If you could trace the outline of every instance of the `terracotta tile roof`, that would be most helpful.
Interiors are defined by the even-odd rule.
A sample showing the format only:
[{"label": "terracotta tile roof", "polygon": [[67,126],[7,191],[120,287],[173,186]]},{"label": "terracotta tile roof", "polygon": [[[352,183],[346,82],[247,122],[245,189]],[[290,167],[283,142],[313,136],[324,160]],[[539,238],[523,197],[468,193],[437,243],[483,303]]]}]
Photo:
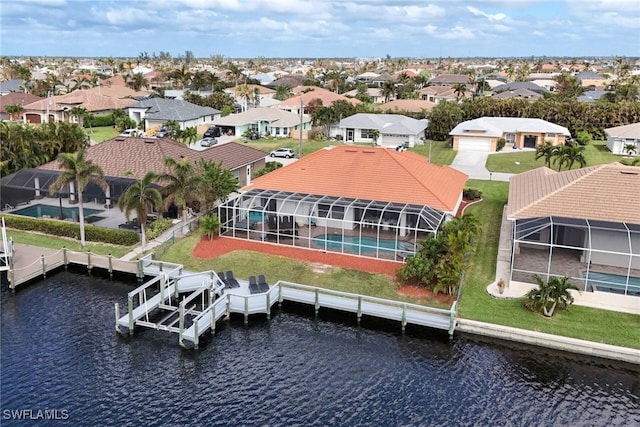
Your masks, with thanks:
[{"label": "terracotta tile roof", "polygon": [[355,198],[371,200],[424,205],[446,212],[455,211],[468,175],[466,175],[447,166],[441,166],[427,163],[426,158],[410,151],[400,152],[388,149],[351,146],[339,146],[317,151],[289,165],[258,178],[244,189],[261,189]]},{"label": "terracotta tile roof", "polygon": [[304,105],[308,105],[311,100],[318,99],[322,100],[322,106],[330,106],[335,101],[340,100],[344,100],[354,105],[362,104],[360,100],[353,98],[349,98],[321,88],[314,88],[314,90],[296,95],[275,105],[275,107],[291,107],[289,106],[299,107],[301,97]]},{"label": "terracotta tile roof", "polygon": [[509,190],[508,218],[530,218],[548,216],[557,216],[571,218],[599,220],[640,224],[640,209],[634,208],[633,204],[637,204],[637,196],[640,192],[640,168],[623,165],[619,163],[613,163],[561,172],[556,172],[547,168],[539,168],[512,177]]},{"label": "terracotta tile roof", "polygon": [[[250,147],[232,142],[218,145],[202,151],[192,150],[183,144],[171,139],[117,137],[87,148],[87,159],[92,161],[103,169],[105,176],[123,177],[127,171],[132,171],[135,177],[140,178],[150,171],[158,173],[169,172],[164,163],[165,157],[171,157],[175,159],[186,158],[193,162],[201,158],[217,162],[222,161],[222,167],[232,170],[265,158],[266,153]],[[52,161],[38,168],[49,170],[60,170],[58,162]]]},{"label": "terracotta tile roof", "polygon": [[47,108],[48,99],[42,99],[24,106],[26,112],[27,111],[60,111],[77,106],[81,106],[90,112],[99,111],[107,111],[115,109],[121,109],[136,103],[136,99],[121,99],[99,94],[88,90],[77,90],[64,95],[51,97],[51,104]]},{"label": "terracotta tile roof", "polygon": [[21,92],[12,92],[0,97],[0,110],[2,113],[6,113],[4,109],[5,105],[20,105],[24,106],[37,101],[43,99],[43,98],[30,94]]},{"label": "terracotta tile roof", "polygon": [[94,87],[89,89],[83,89],[83,90],[101,95],[108,96],[116,98],[137,97],[144,97],[149,96],[150,92],[148,91],[136,91],[130,88],[123,86],[102,86],[98,87]]},{"label": "terracotta tile roof", "polygon": [[[257,89],[259,93],[264,95],[269,94],[275,94],[276,92],[274,89],[268,88],[264,86],[253,84],[249,84],[247,85],[251,90],[252,92]],[[224,90],[237,95],[237,91],[238,91],[240,86],[236,86],[234,87]]]},{"label": "terracotta tile roof", "polygon": [[383,111],[403,111],[412,112],[431,111],[436,104],[433,102],[425,100],[405,99],[399,99],[382,104],[375,107],[376,110]]}]

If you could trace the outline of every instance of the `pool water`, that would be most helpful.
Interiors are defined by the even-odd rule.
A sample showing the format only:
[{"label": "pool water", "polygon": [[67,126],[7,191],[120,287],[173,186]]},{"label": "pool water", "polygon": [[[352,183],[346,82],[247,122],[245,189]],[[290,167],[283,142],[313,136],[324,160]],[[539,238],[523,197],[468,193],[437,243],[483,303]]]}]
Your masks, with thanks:
[{"label": "pool water", "polygon": [[[626,276],[600,272],[589,272],[588,276],[587,285],[595,286],[597,290],[618,293],[624,293],[625,291],[627,277]],[[629,277],[628,293],[637,295],[640,294],[640,278],[636,277]],[[587,272],[583,270],[582,276],[587,278]]]},{"label": "pool water", "polygon": [[413,251],[413,244],[401,241],[397,242],[392,239],[383,239],[377,240],[376,238],[364,236],[343,236],[338,234],[334,235],[327,234],[315,237],[313,241],[316,245],[330,249],[342,249],[352,251],[359,253],[375,253],[379,249],[380,252],[385,252],[394,253],[398,250],[405,251]]},{"label": "pool water", "polygon": [[[76,221],[79,219],[79,207],[63,207],[39,204],[36,204],[11,212],[12,214],[37,218],[48,217],[57,219],[62,219],[71,218]],[[101,213],[104,211],[94,209],[84,208],[83,210],[85,218],[92,215]],[[61,211],[63,217],[61,218]]]}]

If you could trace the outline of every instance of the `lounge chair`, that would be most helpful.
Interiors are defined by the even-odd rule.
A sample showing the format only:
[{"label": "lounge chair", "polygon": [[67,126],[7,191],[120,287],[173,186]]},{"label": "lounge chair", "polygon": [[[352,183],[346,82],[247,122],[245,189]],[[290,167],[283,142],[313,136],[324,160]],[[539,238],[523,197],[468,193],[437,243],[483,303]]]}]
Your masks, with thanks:
[{"label": "lounge chair", "polygon": [[259,275],[258,278],[258,286],[260,290],[260,292],[268,292],[270,288],[267,282],[266,283],[266,279],[265,275]]},{"label": "lounge chair", "polygon": [[250,276],[249,279],[249,289],[251,294],[255,294],[262,293],[258,284],[255,276]]},{"label": "lounge chair", "polygon": [[223,285],[228,288],[229,287],[226,280],[225,273],[223,272],[218,272],[216,273],[218,277],[220,282],[219,285]]},{"label": "lounge chair", "polygon": [[227,271],[226,274],[226,283],[229,288],[236,288],[240,287],[240,286],[237,280],[235,279],[232,271]]}]

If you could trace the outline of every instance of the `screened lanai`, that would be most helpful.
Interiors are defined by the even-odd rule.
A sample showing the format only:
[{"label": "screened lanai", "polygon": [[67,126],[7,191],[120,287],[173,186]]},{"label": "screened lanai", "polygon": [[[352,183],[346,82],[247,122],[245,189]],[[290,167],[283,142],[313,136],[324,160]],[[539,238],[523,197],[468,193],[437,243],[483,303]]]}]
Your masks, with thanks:
[{"label": "screened lanai", "polygon": [[569,277],[571,282],[582,290],[588,292],[601,291],[636,296],[640,296],[640,224],[624,223],[550,216],[534,218],[517,219],[513,222],[514,242],[512,253],[511,280],[535,283],[534,274],[546,280],[550,277]]},{"label": "screened lanai", "polygon": [[427,206],[342,197],[328,196],[271,190],[253,189],[219,206],[219,214],[222,235],[238,238],[263,241],[375,258],[395,260],[403,260],[414,255],[421,247],[418,242],[431,234],[435,234],[445,217],[445,213]]},{"label": "screened lanai", "polygon": [[[49,195],[49,188],[60,175],[60,171],[32,168],[34,169],[24,169],[0,179],[0,202],[3,209],[29,202]],[[106,176],[105,180],[108,185],[108,191],[104,191],[97,185],[90,183],[84,188],[83,195],[85,201],[93,201],[105,205],[112,205],[136,178]],[[76,196],[74,187],[66,187],[51,197],[58,197],[67,198]]]}]

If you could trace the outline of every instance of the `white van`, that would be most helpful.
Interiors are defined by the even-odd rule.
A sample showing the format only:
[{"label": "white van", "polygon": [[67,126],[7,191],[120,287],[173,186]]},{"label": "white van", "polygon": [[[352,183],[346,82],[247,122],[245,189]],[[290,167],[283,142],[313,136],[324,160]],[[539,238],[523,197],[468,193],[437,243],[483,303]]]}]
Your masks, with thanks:
[{"label": "white van", "polygon": [[145,134],[141,131],[137,129],[126,129],[128,130],[124,130],[119,136],[124,137],[143,137],[144,135]]}]

